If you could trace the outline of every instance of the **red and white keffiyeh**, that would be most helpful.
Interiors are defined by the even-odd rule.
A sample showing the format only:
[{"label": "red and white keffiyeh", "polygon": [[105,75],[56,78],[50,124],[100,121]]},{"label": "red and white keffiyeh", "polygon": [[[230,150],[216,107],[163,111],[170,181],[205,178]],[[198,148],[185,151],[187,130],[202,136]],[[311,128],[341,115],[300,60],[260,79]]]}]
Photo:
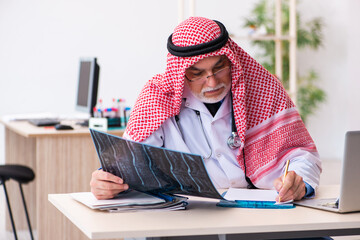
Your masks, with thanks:
[{"label": "red and white keffiyeh", "polygon": [[[162,125],[166,119],[179,114],[184,86],[184,79],[186,69],[200,60],[210,56],[225,55],[231,61],[232,87],[233,105],[236,125],[239,136],[244,144],[240,149],[236,160],[244,171],[244,165],[242,149],[244,147],[246,159],[246,173],[254,184],[274,169],[283,165],[292,152],[301,149],[311,152],[317,151],[315,146],[293,103],[278,80],[255,60],[236,44],[230,37],[222,48],[206,54],[189,57],[179,57],[168,53],[167,60],[167,65],[165,73],[157,75],[147,82],[139,96],[130,117],[126,131],[127,135],[134,141],[143,141]],[[175,28],[172,38],[173,45],[184,47],[198,45],[216,39],[221,33],[218,23],[202,17],[190,17]]]}]

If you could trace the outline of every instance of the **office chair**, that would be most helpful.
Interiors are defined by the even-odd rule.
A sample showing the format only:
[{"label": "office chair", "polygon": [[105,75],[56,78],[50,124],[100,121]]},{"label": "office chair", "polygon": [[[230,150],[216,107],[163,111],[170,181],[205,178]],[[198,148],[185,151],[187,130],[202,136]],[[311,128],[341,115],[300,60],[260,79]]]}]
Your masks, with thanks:
[{"label": "office chair", "polygon": [[6,199],[9,213],[12,227],[15,239],[18,240],[12,213],[10,204],[6,188],[5,183],[7,180],[12,179],[18,182],[24,207],[25,212],[31,238],[33,240],[33,235],[29,217],[24,196],[22,186],[22,184],[27,183],[33,180],[35,177],[33,170],[28,167],[22,165],[10,164],[6,164],[4,165],[0,165],[0,186],[2,183],[4,190]]}]

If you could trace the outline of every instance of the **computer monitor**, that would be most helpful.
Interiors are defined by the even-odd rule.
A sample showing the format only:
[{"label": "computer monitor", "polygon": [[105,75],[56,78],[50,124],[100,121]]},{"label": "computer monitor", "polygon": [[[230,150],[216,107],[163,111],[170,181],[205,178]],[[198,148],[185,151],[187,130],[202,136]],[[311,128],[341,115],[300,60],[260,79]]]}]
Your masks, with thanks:
[{"label": "computer monitor", "polygon": [[80,58],[79,76],[78,81],[78,85],[76,105],[76,110],[88,113],[93,117],[93,109],[97,102],[97,96],[99,77],[100,67],[97,63],[97,58]]}]

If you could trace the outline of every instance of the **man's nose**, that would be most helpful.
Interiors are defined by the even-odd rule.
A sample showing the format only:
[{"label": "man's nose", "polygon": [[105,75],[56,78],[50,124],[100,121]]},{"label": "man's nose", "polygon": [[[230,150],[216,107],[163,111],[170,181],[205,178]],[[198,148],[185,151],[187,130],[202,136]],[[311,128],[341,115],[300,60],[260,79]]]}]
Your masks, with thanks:
[{"label": "man's nose", "polygon": [[218,81],[215,76],[214,74],[207,76],[207,86],[212,87],[214,87],[218,85]]}]

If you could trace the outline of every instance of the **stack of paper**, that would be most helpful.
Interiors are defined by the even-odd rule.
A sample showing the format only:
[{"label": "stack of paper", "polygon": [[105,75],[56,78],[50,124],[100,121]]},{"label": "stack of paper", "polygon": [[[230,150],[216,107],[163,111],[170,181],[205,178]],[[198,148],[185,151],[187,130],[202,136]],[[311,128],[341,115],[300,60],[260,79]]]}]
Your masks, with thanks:
[{"label": "stack of paper", "polygon": [[156,196],[140,192],[134,190],[130,190],[123,193],[121,193],[112,199],[101,200],[97,200],[94,195],[90,192],[84,192],[72,193],[71,196],[76,200],[82,203],[92,209],[106,210],[112,212],[130,211],[145,210],[178,210],[185,209],[186,205],[187,205],[186,198],[180,197],[161,194],[161,195]]}]

